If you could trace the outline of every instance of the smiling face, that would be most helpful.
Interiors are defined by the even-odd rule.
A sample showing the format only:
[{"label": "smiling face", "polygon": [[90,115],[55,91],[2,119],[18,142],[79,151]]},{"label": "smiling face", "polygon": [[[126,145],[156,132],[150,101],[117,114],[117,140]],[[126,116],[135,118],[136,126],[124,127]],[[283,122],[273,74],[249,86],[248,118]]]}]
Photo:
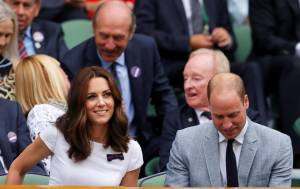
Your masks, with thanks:
[{"label": "smiling face", "polygon": [[100,10],[98,14],[94,24],[93,23],[93,28],[95,36],[95,42],[99,53],[102,58],[107,62],[113,62],[123,53],[127,46],[129,41],[133,34],[131,30],[131,24],[132,20],[131,15],[127,7],[125,8],[120,5],[118,6],[114,6],[108,5]]},{"label": "smiling face", "polygon": [[12,20],[8,19],[7,20],[0,22],[0,54],[3,55],[5,49],[10,42],[13,34],[14,32],[14,28]]},{"label": "smiling face", "polygon": [[18,20],[19,29],[20,33],[23,33],[32,22],[35,17],[39,14],[40,8],[40,1],[38,0],[5,0],[6,3],[10,6],[17,16]]},{"label": "smiling face", "polygon": [[184,89],[186,101],[189,106],[195,109],[208,108],[207,90],[207,86],[209,81],[211,78],[216,72],[214,68],[214,64],[212,56],[205,54],[201,54],[203,55],[198,55],[189,59],[184,69],[183,75],[184,77]]},{"label": "smiling face", "polygon": [[100,77],[95,77],[97,78],[92,78],[89,82],[88,87],[88,91],[86,100],[85,105],[89,122],[94,126],[108,126],[108,123],[112,116],[114,112],[114,101],[111,90],[110,89],[108,83],[104,78]]}]

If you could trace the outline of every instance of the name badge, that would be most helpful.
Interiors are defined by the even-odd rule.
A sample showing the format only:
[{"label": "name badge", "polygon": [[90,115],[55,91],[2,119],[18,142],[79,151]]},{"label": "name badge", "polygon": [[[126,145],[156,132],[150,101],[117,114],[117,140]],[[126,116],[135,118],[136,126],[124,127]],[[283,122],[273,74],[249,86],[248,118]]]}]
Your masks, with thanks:
[{"label": "name badge", "polygon": [[122,153],[118,153],[120,154],[107,154],[107,161],[109,161],[109,162],[115,159],[124,160],[124,157]]}]

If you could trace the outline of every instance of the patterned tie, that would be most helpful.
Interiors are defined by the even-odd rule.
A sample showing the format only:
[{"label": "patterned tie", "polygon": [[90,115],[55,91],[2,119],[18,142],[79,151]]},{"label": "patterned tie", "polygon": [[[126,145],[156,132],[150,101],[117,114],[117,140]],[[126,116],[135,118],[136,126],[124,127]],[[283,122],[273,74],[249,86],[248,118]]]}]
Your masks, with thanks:
[{"label": "patterned tie", "polygon": [[23,35],[19,37],[18,44],[19,55],[21,59],[22,59],[28,56],[27,51],[26,53],[26,49],[24,43],[24,35]]},{"label": "patterned tie", "polygon": [[110,67],[112,75],[113,75],[116,83],[120,91],[121,91],[120,82],[117,72],[116,68],[117,64],[117,62],[113,62]]},{"label": "patterned tie", "polygon": [[192,24],[193,34],[198,34],[202,32],[203,28],[203,21],[201,15],[201,6],[199,0],[190,0],[191,11],[192,15],[191,13],[191,18]]},{"label": "patterned tie", "polygon": [[238,187],[238,176],[236,162],[236,158],[234,153],[232,143],[233,145],[234,139],[229,139],[227,143],[226,156],[226,163],[227,181],[227,186],[230,187]]}]

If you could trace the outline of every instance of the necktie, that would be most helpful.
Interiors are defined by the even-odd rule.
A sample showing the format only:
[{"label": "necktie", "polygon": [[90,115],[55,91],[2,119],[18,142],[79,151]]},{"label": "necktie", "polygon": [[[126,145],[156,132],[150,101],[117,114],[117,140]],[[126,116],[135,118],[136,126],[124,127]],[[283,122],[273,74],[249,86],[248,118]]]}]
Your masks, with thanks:
[{"label": "necktie", "polygon": [[192,13],[191,16],[192,26],[193,30],[193,34],[198,34],[202,32],[203,24],[203,23],[201,15],[201,6],[199,2],[199,0],[190,0],[191,12]]},{"label": "necktie", "polygon": [[211,113],[207,111],[204,111],[204,113],[203,111],[201,115],[205,117],[210,120],[213,119],[211,117]]},{"label": "necktie", "polygon": [[230,187],[238,187],[238,176],[236,162],[236,158],[234,153],[232,144],[233,144],[234,139],[229,139],[227,143],[226,156],[226,163],[227,181],[227,186]]},{"label": "necktie", "polygon": [[19,55],[21,59],[22,59],[28,56],[27,51],[26,53],[26,49],[24,43],[24,35],[23,35],[19,37],[18,44]]},{"label": "necktie", "polygon": [[120,91],[121,91],[120,85],[120,81],[118,76],[117,73],[116,69],[117,63],[118,62],[113,62],[110,67],[111,68],[111,72],[114,77],[116,83]]}]

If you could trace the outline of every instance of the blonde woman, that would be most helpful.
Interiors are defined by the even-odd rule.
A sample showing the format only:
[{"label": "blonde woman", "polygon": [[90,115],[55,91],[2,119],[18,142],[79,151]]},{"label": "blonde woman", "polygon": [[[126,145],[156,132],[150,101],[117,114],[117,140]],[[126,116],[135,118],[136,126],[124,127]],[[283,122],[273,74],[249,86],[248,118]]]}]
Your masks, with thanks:
[{"label": "blonde woman", "polygon": [[4,2],[0,1],[0,98],[11,100],[15,100],[15,82],[14,69],[19,61],[17,45],[17,41],[18,27],[17,19],[13,11]]},{"label": "blonde woman", "polygon": [[[66,97],[69,87],[69,82],[66,75],[60,67],[60,63],[55,59],[46,55],[34,55],[23,59],[18,65],[16,69],[16,96],[17,100],[21,105],[23,111],[27,117],[27,122],[30,132],[30,136],[32,140],[35,140],[39,134],[45,130],[48,126],[53,126],[57,118],[64,114],[66,110]],[[50,166],[50,159],[48,159],[43,161],[45,167],[49,172]]]}]

